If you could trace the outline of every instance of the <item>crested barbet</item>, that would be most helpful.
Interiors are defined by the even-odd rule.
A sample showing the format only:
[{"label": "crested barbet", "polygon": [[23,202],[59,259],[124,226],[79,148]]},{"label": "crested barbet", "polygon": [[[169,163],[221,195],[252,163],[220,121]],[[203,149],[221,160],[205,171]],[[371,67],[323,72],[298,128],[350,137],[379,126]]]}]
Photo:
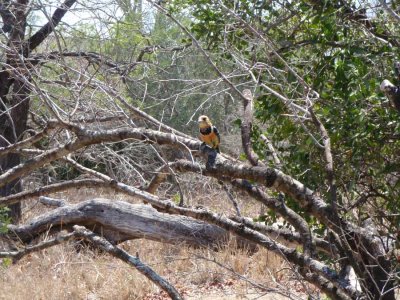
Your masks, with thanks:
[{"label": "crested barbet", "polygon": [[219,147],[220,143],[220,135],[217,128],[213,125],[208,117],[204,115],[201,115],[198,120],[200,133],[199,137],[201,141],[202,141],[210,147],[214,149],[219,153],[220,153]]}]

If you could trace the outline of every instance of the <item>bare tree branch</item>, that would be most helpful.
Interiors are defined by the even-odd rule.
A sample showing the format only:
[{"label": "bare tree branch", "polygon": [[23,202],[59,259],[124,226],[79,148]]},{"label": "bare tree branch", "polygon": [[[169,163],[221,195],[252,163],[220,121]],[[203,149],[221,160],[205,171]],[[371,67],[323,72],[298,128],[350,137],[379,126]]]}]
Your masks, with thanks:
[{"label": "bare tree branch", "polygon": [[60,207],[65,206],[67,205],[67,201],[66,201],[62,199],[58,199],[44,196],[40,196],[39,198],[39,202],[45,205],[50,206]]},{"label": "bare tree branch", "polygon": [[[101,142],[111,142],[120,141],[126,139],[133,139],[151,142],[156,142],[160,144],[168,144],[177,146],[181,143],[193,150],[198,149],[201,143],[200,142],[179,137],[166,133],[139,128],[130,129],[102,130],[88,130],[76,125],[68,123],[63,125],[77,134],[78,138],[67,144],[47,151],[3,173],[0,177],[0,186],[1,186],[46,164],[69,154],[84,147]],[[273,187],[279,191],[289,195],[298,201],[300,205],[334,230],[337,231],[341,228],[346,228],[350,225],[333,213],[332,207],[328,205],[321,199],[315,195],[313,191],[307,188],[301,183],[280,171],[271,168],[249,167],[237,164],[218,163],[216,171],[208,170],[202,170],[205,174],[222,178],[224,176],[253,180],[268,187]],[[200,166],[194,166],[192,163],[185,161],[174,163],[183,171],[198,171]]]},{"label": "bare tree branch", "polygon": [[190,38],[196,46],[201,52],[208,62],[216,72],[227,84],[234,92],[238,94],[238,96],[244,99],[246,98],[244,96],[238,89],[229,79],[218,67],[211,58],[209,54],[204,50],[200,43],[188,29],[177,19],[168,12],[165,8],[155,1],[147,0],[147,2],[152,3],[152,5],[162,12],[163,14],[167,16],[185,32]]},{"label": "bare tree branch", "polygon": [[[169,201],[160,201],[153,195],[141,192],[138,196],[143,196],[143,199],[154,206],[168,212],[187,216],[213,224],[232,232],[239,236],[264,247],[284,257],[289,261],[297,265],[307,267],[306,269],[301,268],[300,272],[306,279],[320,287],[325,292],[330,295],[336,295],[336,293],[347,293],[353,297],[357,297],[358,292],[350,286],[343,283],[335,272],[325,265],[320,262],[291,249],[277,243],[266,236],[258,232],[245,227],[241,223],[237,223],[221,215],[202,209],[193,209],[180,207]],[[312,277],[307,277],[308,272],[307,268],[316,273]],[[136,194],[137,192],[131,187],[125,186],[124,189],[129,190]],[[325,283],[321,287],[321,280]],[[327,279],[322,279],[322,277]]]},{"label": "bare tree branch", "polygon": [[[302,207],[309,213],[315,216],[324,223],[336,229],[333,230],[341,231],[340,224],[345,220],[337,220],[331,210],[332,208],[320,198],[311,190],[293,178],[278,170],[272,168],[254,167],[238,164],[229,163],[228,161],[220,163],[217,160],[217,167],[215,170],[207,169],[204,166],[192,164],[190,161],[180,160],[170,164],[182,172],[200,172],[204,175],[213,177],[224,180],[224,177],[240,178],[255,182],[267,187],[272,187],[281,192],[287,194],[297,200]],[[349,225],[342,227],[345,228]]]},{"label": "bare tree branch", "polygon": [[[297,233],[285,228],[277,228],[277,226],[269,226],[265,225],[260,222],[253,222],[250,218],[246,218],[233,216],[229,218],[235,221],[235,222],[242,223],[246,226],[252,229],[260,232],[268,236],[273,239],[282,243],[286,243],[290,242],[295,243],[302,245],[304,244],[304,238],[302,233]],[[338,251],[334,245],[323,239],[314,237],[313,238],[317,250],[323,252],[333,258],[335,258]]]},{"label": "bare tree branch", "polygon": [[[219,227],[209,226],[204,227],[204,223],[191,220],[183,219],[177,223],[177,216],[173,216],[163,213],[159,213],[150,206],[134,205],[119,201],[112,202],[102,199],[89,200],[75,205],[69,205],[58,208],[24,225],[17,226],[13,225],[7,225],[10,231],[23,241],[29,241],[35,236],[42,233],[50,227],[55,232],[61,225],[64,229],[75,224],[84,224],[89,227],[98,224],[95,228],[102,231],[105,236],[114,241],[121,241],[138,237],[146,237],[152,239],[158,239],[175,243],[179,240],[196,245],[201,244],[206,245],[220,239],[221,235],[220,227],[250,241],[260,245],[284,257],[294,264],[307,267],[299,271],[306,277],[309,269],[319,275],[308,280],[317,285],[325,292],[332,295],[343,289],[348,293],[356,295],[350,286],[343,284],[336,273],[320,262],[277,243],[261,233],[245,227],[223,216],[201,209],[192,209],[179,207],[170,201],[162,201],[157,197],[128,186],[118,183],[118,187],[133,195],[137,195],[154,206],[168,212],[190,217],[213,224]],[[156,220],[159,225],[145,221],[140,225],[141,220],[132,216],[148,216],[149,214],[154,216],[150,219]],[[330,282],[330,287],[320,287],[320,275]],[[198,228],[184,226],[178,231],[176,225],[182,222],[187,222]],[[154,224],[157,229],[155,230],[148,226]],[[101,229],[99,225],[107,230]],[[182,230],[188,231],[185,234]]]},{"label": "bare tree branch", "polygon": [[154,171],[156,172],[151,180],[144,189],[145,190],[149,193],[151,194],[155,194],[156,191],[160,184],[164,182],[166,180],[168,173],[166,171],[170,169],[165,165],[164,165]]},{"label": "bare tree branch", "polygon": [[55,10],[51,19],[31,37],[28,40],[24,48],[23,52],[25,56],[26,56],[41,44],[54,30],[66,13],[72,6],[77,0],[66,0],[63,4]]},{"label": "bare tree branch", "polygon": [[244,89],[242,93],[244,97],[243,104],[243,118],[241,128],[242,146],[247,158],[252,165],[255,166],[259,165],[264,167],[266,165],[260,161],[258,155],[252,150],[251,143],[252,117],[253,119],[253,97],[252,92],[248,89]]},{"label": "bare tree branch", "polygon": [[31,253],[43,250],[50,247],[57,245],[76,237],[76,232],[71,232],[73,233],[60,234],[58,235],[54,238],[47,240],[44,241],[34,245],[25,247],[24,249],[17,251],[4,251],[0,252],[0,257],[4,257],[2,258],[8,257],[12,258],[14,263],[21,259],[25,256]]},{"label": "bare tree branch", "polygon": [[176,289],[167,281],[159,275],[152,269],[148,266],[144,264],[140,261],[138,257],[134,257],[122,249],[118,247],[113,245],[105,239],[95,234],[84,227],[75,225],[73,228],[77,235],[89,241],[101,249],[107,252],[113,256],[135,267],[138,271],[144,275],[163,290],[167,292],[170,297],[175,300],[183,299]]},{"label": "bare tree branch", "polygon": [[46,126],[42,131],[37,133],[29,138],[28,138],[24,140],[10,145],[5,147],[0,147],[0,156],[2,156],[15,151],[22,148],[35,143],[39,141],[44,137],[47,136],[48,132],[56,127],[56,123],[49,121],[46,125]]},{"label": "bare tree branch", "polygon": [[[50,228],[53,233],[63,229],[71,229],[73,225],[77,224],[86,226],[106,236],[108,240],[118,243],[132,239],[145,238],[162,242],[176,244],[182,243],[196,247],[209,247],[214,249],[226,242],[229,238],[229,234],[224,230],[216,226],[207,223],[182,216],[176,216],[165,213],[159,212],[151,206],[142,204],[133,204],[122,201],[118,201],[98,198],[98,199],[87,200],[77,204],[70,204],[59,207],[30,220],[26,224],[18,225],[8,225],[9,233],[6,234],[14,239],[27,243],[31,242],[34,238],[46,233]],[[154,197],[157,201],[162,202],[158,197]],[[249,247],[248,241],[245,246]]]},{"label": "bare tree branch", "polygon": [[278,199],[269,197],[258,187],[252,185],[248,182],[242,179],[235,179],[231,181],[233,186],[238,187],[244,190],[248,193],[258,201],[262,203],[282,217],[290,224],[299,232],[301,237],[304,250],[308,255],[312,255],[315,251],[315,242],[312,233],[308,224],[302,217],[290,208],[286,206],[284,202]]},{"label": "bare tree branch", "polygon": [[97,179],[82,179],[78,180],[72,180],[39,187],[35,189],[31,190],[24,191],[19,193],[10,195],[2,198],[0,198],[0,205],[8,205],[16,203],[36,197],[70,189],[91,188],[98,188],[104,185],[104,181]]},{"label": "bare tree branch", "polygon": [[28,254],[42,250],[62,243],[75,238],[82,238],[91,242],[95,246],[105,251],[115,257],[131,265],[153,282],[169,294],[172,299],[183,299],[181,297],[175,288],[148,266],[141,262],[138,257],[134,257],[119,247],[113,245],[108,241],[106,239],[95,234],[91,231],[82,226],[74,225],[73,228],[73,232],[65,234],[60,234],[56,237],[49,240],[44,241],[32,246],[28,246],[22,250],[16,251],[4,251],[0,252],[0,257],[9,257],[13,259],[13,262],[16,262]]},{"label": "bare tree branch", "polygon": [[261,139],[267,147],[270,152],[271,152],[273,159],[274,163],[278,169],[279,168],[281,167],[281,162],[277,153],[274,147],[269,139],[263,134],[261,134],[260,137]]},{"label": "bare tree branch", "polygon": [[331,148],[331,143],[330,138],[327,131],[325,127],[319,119],[315,114],[311,106],[309,110],[312,120],[319,130],[321,134],[323,139],[324,151],[326,163],[325,168],[327,175],[328,182],[330,190],[330,199],[332,207],[336,210],[337,202],[337,190],[335,177],[334,173],[333,160]]},{"label": "bare tree branch", "polygon": [[27,60],[33,64],[44,63],[49,60],[53,60],[58,59],[62,57],[70,57],[83,58],[90,62],[98,65],[110,67],[107,70],[107,71],[116,73],[125,76],[130,72],[138,65],[143,62],[143,56],[146,54],[150,54],[159,51],[165,52],[182,51],[191,46],[191,43],[185,45],[174,47],[167,47],[160,45],[147,46],[141,49],[136,61],[128,63],[118,63],[105,56],[95,52],[75,51],[66,51],[62,52],[58,51],[54,51],[47,53],[31,55]]},{"label": "bare tree branch", "polygon": [[[96,131],[85,129],[82,127],[70,123],[66,123],[61,125],[76,133],[78,138],[68,143],[49,150],[35,157],[8,170],[0,175],[0,187],[15,179],[28,174],[32,171],[45,165],[50,162],[60,158],[87,146],[104,142],[115,142],[130,139],[141,140],[145,142],[156,142],[160,144],[172,144],[178,147],[189,148],[194,150],[199,148],[201,142],[190,139],[182,138],[169,133],[164,133],[157,131],[149,130],[141,128],[109,130],[100,130]],[[182,144],[187,147],[180,146]]]}]

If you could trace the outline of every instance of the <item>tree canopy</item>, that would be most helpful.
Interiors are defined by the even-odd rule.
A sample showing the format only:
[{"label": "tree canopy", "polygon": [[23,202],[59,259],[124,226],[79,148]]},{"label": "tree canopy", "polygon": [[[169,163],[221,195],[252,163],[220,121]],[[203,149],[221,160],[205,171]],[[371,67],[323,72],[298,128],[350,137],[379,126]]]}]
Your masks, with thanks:
[{"label": "tree canopy", "polygon": [[[188,216],[220,227],[238,236],[277,253],[297,267],[300,276],[334,299],[393,299],[398,288],[400,179],[400,104],[398,54],[400,44],[398,25],[400,20],[395,1],[227,1],[223,0],[113,1],[78,3],[68,0],[52,9],[53,1],[2,1],[0,8],[3,25],[1,39],[0,104],[0,172],[1,204],[10,206],[14,224],[20,219],[22,199],[78,186],[95,185],[96,181],[79,181],[83,172],[112,189],[144,200],[162,213]],[[184,207],[184,193],[179,185],[180,176],[189,172],[218,179],[221,183],[244,191],[269,209],[266,215],[240,216],[220,216],[207,208]],[[203,146],[197,138],[197,117],[207,114],[221,131],[222,143],[215,168],[204,163],[213,150]],[[290,248],[270,238],[269,231],[279,217],[291,231],[289,239],[296,239],[300,247]],[[159,184],[170,179],[175,190],[162,196],[156,192]],[[9,224],[14,232],[42,234],[40,230],[29,229]],[[356,286],[347,280],[349,268],[353,268],[358,280]],[[48,22],[37,28],[39,10]],[[82,237],[82,230],[71,223],[70,230]],[[53,226],[51,218],[43,217],[47,226]],[[72,23],[71,13],[83,20]]]}]

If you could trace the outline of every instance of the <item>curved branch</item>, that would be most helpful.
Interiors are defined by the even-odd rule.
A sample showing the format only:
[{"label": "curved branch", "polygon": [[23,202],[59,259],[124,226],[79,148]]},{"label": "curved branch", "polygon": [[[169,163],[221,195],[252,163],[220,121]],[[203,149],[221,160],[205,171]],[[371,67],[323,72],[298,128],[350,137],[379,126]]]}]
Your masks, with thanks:
[{"label": "curved branch", "polygon": [[[302,239],[305,252],[310,255],[314,253],[315,247],[311,231],[306,221],[298,214],[286,206],[283,201],[280,201],[276,199],[270,198],[258,188],[253,186],[242,180],[237,179],[232,181],[232,185],[245,189],[248,193],[284,218],[296,229],[300,232],[300,236]],[[258,155],[252,150],[251,143],[251,137],[250,139],[252,125],[253,107],[253,95],[249,89],[245,89],[242,94],[247,98],[243,102],[244,111],[243,112],[243,119],[241,127],[242,145],[245,153],[248,159],[253,166],[260,166],[265,167],[264,163],[260,161]],[[278,158],[276,161],[280,163]]]},{"label": "curved branch", "polygon": [[[210,170],[187,161],[181,161],[174,163],[183,171],[197,172],[201,169],[204,174],[222,179],[225,176],[235,178],[241,178],[254,181],[267,187],[271,187],[292,197],[308,212],[314,215],[324,223],[332,228],[336,232],[347,231],[349,225],[335,214],[331,206],[326,203],[311,190],[298,181],[278,170],[271,168],[255,167],[251,167],[232,162],[219,158],[216,169]],[[88,130],[74,124],[66,123],[61,125],[74,132],[78,136],[75,140],[62,146],[47,151],[31,159],[12,168],[0,175],[0,187],[15,179],[20,177],[53,161],[63,157],[86,146],[107,142],[115,142],[127,139],[133,139],[148,142],[155,142],[159,144],[168,144],[180,147],[185,146],[192,150],[198,150],[202,142],[196,140],[179,137],[173,134],[140,128],[136,128],[108,130]]]},{"label": "curved branch", "polygon": [[[283,257],[293,264],[300,266],[299,272],[310,282],[316,285],[329,295],[335,297],[339,293],[345,293],[356,299],[358,294],[357,291],[349,285],[343,282],[335,272],[326,265],[306,255],[300,253],[295,250],[284,246],[277,243],[265,235],[261,233],[243,226],[243,224],[235,222],[222,215],[218,214],[202,209],[193,209],[180,207],[169,201],[160,201],[158,197],[135,189],[125,185],[118,184],[127,191],[141,196],[150,204],[167,212],[187,216],[213,224],[261,246],[266,248]],[[313,276],[310,276],[308,269],[312,271]]]},{"label": "curved branch", "polygon": [[77,189],[83,188],[100,187],[104,185],[104,181],[97,179],[82,179],[80,180],[72,180],[40,187],[31,190],[25,191],[15,194],[0,198],[0,205],[8,205],[16,203],[36,197],[70,189],[72,188]]},{"label": "curved branch", "polygon": [[[277,228],[273,226],[267,226],[261,223],[254,222],[249,218],[243,218],[235,216],[229,218],[234,221],[243,223],[247,227],[265,234],[273,239],[278,241],[282,243],[289,242],[293,242],[300,245],[304,244],[304,239],[301,233],[299,234],[290,230],[282,228]],[[315,245],[319,251],[323,252],[328,255],[332,257],[332,255],[338,252],[336,247],[329,242],[323,239],[314,237]]]},{"label": "curved branch", "polygon": [[[290,196],[298,202],[304,211],[314,216],[334,232],[341,236],[345,236],[349,249],[357,249],[361,239],[364,246],[371,249],[377,250],[377,255],[385,255],[376,247],[377,241],[371,232],[352,223],[339,216],[331,206],[327,204],[317,195],[311,190],[296,180],[280,171],[271,168],[251,167],[243,165],[230,163],[226,161],[223,163],[217,162],[215,169],[207,169],[203,166],[199,165],[184,160],[180,160],[172,164],[176,168],[183,172],[200,172],[204,175],[214,177],[222,180],[226,177],[241,178],[259,183],[269,187],[273,187],[277,190]],[[358,260],[354,259],[353,263],[357,263]]]},{"label": "curved branch", "polygon": [[[138,195],[157,208],[180,215],[181,217],[158,212],[152,207],[145,205],[135,205],[120,201],[111,201],[104,199],[93,199],[74,205],[63,206],[36,218],[21,226],[8,225],[9,230],[21,241],[28,242],[38,235],[48,231],[48,227],[54,230],[71,228],[75,224],[93,227],[103,233],[106,238],[117,242],[135,238],[142,237],[176,244],[182,242],[196,246],[216,246],[215,241],[224,241],[227,237],[226,230],[266,248],[287,259],[292,263],[307,268],[300,268],[301,274],[310,282],[319,286],[325,292],[330,295],[334,295],[340,290],[352,295],[356,292],[349,286],[343,283],[335,272],[320,262],[277,243],[266,236],[218,214],[199,209],[182,208],[169,201],[161,201],[158,197],[119,183],[118,186],[133,195]],[[331,283],[329,288],[321,285],[322,276]],[[308,279],[308,269],[319,275]]]},{"label": "curved branch", "polygon": [[323,139],[323,144],[325,159],[326,163],[325,168],[327,175],[328,182],[330,190],[330,199],[332,207],[336,210],[337,200],[337,189],[335,176],[334,171],[333,162],[333,158],[331,148],[331,141],[328,132],[323,124],[316,115],[310,106],[309,111],[312,119],[315,125],[318,129]]},{"label": "curved branch", "polygon": [[[185,171],[198,172],[200,169],[205,175],[221,178],[225,176],[236,178],[241,178],[254,181],[267,187],[271,187],[292,197],[308,212],[315,216],[328,226],[340,234],[342,229],[351,232],[354,228],[349,228],[349,224],[335,214],[331,206],[327,204],[310,189],[305,186],[300,182],[278,170],[271,168],[255,167],[251,167],[232,162],[220,158],[217,162],[217,168],[210,170],[204,168],[187,161],[180,161],[175,163],[181,170]],[[47,151],[35,157],[12,168],[0,175],[0,187],[20,177],[53,161],[63,157],[84,147],[105,142],[115,142],[130,139],[148,142],[155,142],[159,144],[168,144],[180,147],[186,147],[192,150],[198,150],[202,142],[196,140],[179,137],[173,134],[156,131],[148,129],[138,128],[107,130],[89,130],[77,125],[69,123],[65,123],[61,125],[74,132],[78,136],[75,140],[66,144]]]},{"label": "curved branch", "polygon": [[280,168],[281,166],[281,162],[279,158],[278,154],[275,149],[273,145],[269,139],[263,134],[261,134],[260,137],[261,139],[267,147],[270,152],[271,152],[274,163],[277,168]]},{"label": "curved branch", "polygon": [[167,179],[168,172],[168,167],[167,165],[163,165],[153,172],[155,173],[149,183],[145,186],[144,190],[151,194],[155,194],[155,193],[157,189],[160,185],[162,183]]},{"label": "curved branch", "polygon": [[243,104],[243,120],[241,126],[242,146],[247,158],[252,165],[255,166],[259,165],[260,166],[265,166],[264,162],[259,161],[259,157],[253,150],[251,146],[251,131],[252,127],[253,107],[253,96],[249,88],[242,91],[244,97]]},{"label": "curved branch", "polygon": [[102,237],[96,235],[92,232],[84,227],[75,225],[73,228],[77,236],[81,237],[89,241],[96,246],[105,251],[109,253],[113,256],[133,266],[141,273],[162,289],[174,300],[179,300],[183,299],[175,288],[163,278],[156,273],[153,269],[146,265],[141,262],[138,257],[132,257],[129,253],[118,247],[113,245],[108,241]]},{"label": "curved branch", "polygon": [[[132,196],[139,196],[151,205],[169,213],[179,214],[210,223],[234,233],[239,236],[264,247],[286,258],[290,262],[306,268],[300,268],[301,274],[310,282],[318,286],[329,295],[335,295],[343,290],[352,295],[357,292],[343,283],[335,272],[320,262],[277,243],[259,232],[243,227],[243,224],[234,222],[223,216],[203,210],[178,207],[170,201],[162,201],[156,196],[118,182],[109,182],[111,187],[124,192]],[[120,241],[129,238],[143,237],[138,232],[138,225],[132,217],[132,212],[134,206],[125,202],[111,202],[104,200],[91,200],[72,206],[66,206],[58,208],[40,218],[36,218],[28,224],[21,226],[9,225],[10,231],[18,235],[20,240],[31,240],[33,236],[41,233],[47,230],[49,224],[53,224],[52,229],[55,230],[60,226],[65,229],[70,224],[92,225],[96,223],[110,230],[102,232],[115,240]],[[167,220],[173,220],[175,216],[166,217],[167,213],[161,215],[167,219],[165,224],[157,228],[156,233],[148,226],[153,222],[145,222],[146,226],[140,228],[144,231],[151,230],[143,236],[156,238],[153,234],[161,234],[162,238],[176,243],[176,221],[172,226]],[[198,235],[203,233],[198,227],[194,232],[183,234],[187,238],[186,242],[194,241],[195,245],[199,243]],[[160,219],[160,214],[149,206],[145,206],[147,210],[157,213],[156,220]],[[310,277],[308,270],[317,273]],[[133,215],[140,213],[137,208]],[[126,224],[135,224],[127,227]],[[115,237],[115,231],[119,236]],[[204,230],[211,227],[202,228]]]},{"label": "curved branch", "polygon": [[203,165],[194,164],[185,160],[179,160],[170,164],[182,172],[200,172],[204,175],[214,177],[222,180],[226,177],[231,178],[240,178],[255,182],[267,187],[271,187],[290,196],[298,202],[303,207],[305,211],[313,215],[326,224],[333,227],[335,231],[341,232],[340,224],[346,222],[343,220],[332,219],[337,215],[333,213],[331,206],[326,203],[320,198],[310,189],[305,186],[300,182],[278,170],[272,168],[256,167],[247,166],[242,164],[237,164],[226,161],[221,162],[217,160],[216,169],[206,169]]},{"label": "curved branch", "polygon": [[[117,184],[110,178],[104,175],[103,177],[104,181],[99,179],[91,179],[73,180],[54,184],[23,192],[6,197],[0,198],[0,205],[8,205],[36,197],[39,197],[40,202],[47,205],[53,203],[55,199],[57,202],[55,206],[65,206],[65,201],[60,202],[60,200],[51,198],[44,197],[42,196],[57,192],[64,191],[71,188],[78,189],[85,187],[88,188],[103,187],[113,189],[118,192],[124,193],[131,196],[137,194],[132,194],[129,189],[124,189],[124,184]],[[244,222],[245,225],[253,229],[283,238],[287,242],[298,241],[302,240],[301,234],[299,237],[294,233],[285,233],[278,230],[265,230],[261,225],[253,223],[253,225],[246,221],[246,219],[233,217],[231,218],[237,222]],[[288,220],[290,224],[296,228],[298,228],[295,222],[291,222],[290,218],[285,217],[286,216],[279,207],[276,199],[269,198],[264,194],[261,196],[265,200],[261,200],[263,203],[272,208],[275,205],[277,209],[277,213],[282,215]],[[323,241],[316,240],[316,246],[324,249],[327,254],[329,249],[324,248]],[[80,171],[86,171],[79,165],[74,164]],[[292,210],[287,207],[283,209],[284,212],[289,211],[289,215]],[[241,181],[236,179],[233,183],[234,186]],[[144,189],[149,193],[153,194],[152,190]],[[332,250],[333,245],[329,245],[331,250]],[[258,197],[252,193],[250,193],[254,197]],[[43,203],[50,198],[51,202],[47,201]],[[243,190],[243,185],[239,187]],[[253,188],[260,192],[259,190],[253,187]],[[250,226],[255,226],[254,228]]]},{"label": "curved branch", "polygon": [[28,174],[32,171],[41,167],[53,161],[63,157],[84,147],[105,142],[116,142],[128,139],[133,139],[148,142],[155,142],[159,144],[170,144],[179,147],[183,147],[182,144],[193,150],[197,150],[200,146],[202,142],[180,137],[173,134],[150,130],[141,128],[108,130],[96,130],[98,131],[84,129],[83,127],[70,123],[66,123],[62,125],[75,133],[78,137],[74,140],[64,145],[46,151],[42,154],[35,157],[8,170],[0,175],[0,187],[24,175]]},{"label": "curved branch", "polygon": [[24,47],[23,52],[25,56],[26,56],[41,44],[54,30],[66,13],[72,6],[77,0],[66,0],[62,5],[55,10],[51,19],[31,37],[28,40]]},{"label": "curved branch", "polygon": [[251,196],[258,201],[262,203],[282,217],[298,231],[300,235],[304,249],[305,253],[312,255],[315,251],[315,241],[307,222],[298,214],[294,211],[285,205],[285,203],[275,198],[270,197],[259,188],[248,183],[246,180],[236,179],[231,181],[232,185],[246,191]]},{"label": "curved branch", "polygon": [[[259,189],[243,182],[243,180],[232,180],[232,184],[237,187],[247,190],[252,196],[283,217],[298,230],[303,241],[304,252],[311,256],[315,251],[315,247],[311,231],[306,221],[299,215],[289,208],[285,206],[283,202],[276,199],[267,198],[269,197]],[[242,94],[247,98],[243,102],[244,111],[243,112],[243,119],[241,127],[242,146],[248,159],[253,166],[258,166],[265,167],[264,163],[260,161],[258,155],[252,150],[251,143],[251,137],[250,139],[252,125],[253,107],[253,95],[249,89],[245,89]]]}]

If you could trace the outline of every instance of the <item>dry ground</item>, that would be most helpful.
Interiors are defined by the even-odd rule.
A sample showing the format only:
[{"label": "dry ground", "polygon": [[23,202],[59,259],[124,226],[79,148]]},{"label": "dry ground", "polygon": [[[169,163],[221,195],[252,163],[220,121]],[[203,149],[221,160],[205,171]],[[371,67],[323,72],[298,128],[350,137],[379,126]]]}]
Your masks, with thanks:
[{"label": "dry ground", "polygon": [[[307,299],[307,293],[315,294],[315,290],[298,280],[288,264],[274,254],[263,249],[253,254],[237,249],[234,244],[217,252],[206,249],[192,249],[182,245],[170,245],[141,239],[126,242],[120,246],[132,254],[138,254],[140,258],[168,280],[188,299],[288,299]],[[6,259],[0,267],[0,299],[86,299],[90,300],[103,299],[167,299],[166,295],[137,271],[122,262],[103,253],[87,249],[77,252],[72,242],[27,256],[14,265],[8,265]],[[234,210],[225,193],[214,180],[204,181],[200,184],[193,185],[193,180],[187,177],[183,185],[187,204],[209,206],[214,210],[232,214]],[[76,191],[54,195],[66,199],[72,203],[96,197],[101,197],[120,200],[124,199],[131,202],[142,202],[135,199],[128,199],[124,196],[97,190],[76,190]],[[257,216],[264,210],[259,204],[242,195],[234,194],[238,201],[243,214],[249,216]],[[37,199],[32,199],[25,204],[25,221],[49,209],[37,203]]]}]

